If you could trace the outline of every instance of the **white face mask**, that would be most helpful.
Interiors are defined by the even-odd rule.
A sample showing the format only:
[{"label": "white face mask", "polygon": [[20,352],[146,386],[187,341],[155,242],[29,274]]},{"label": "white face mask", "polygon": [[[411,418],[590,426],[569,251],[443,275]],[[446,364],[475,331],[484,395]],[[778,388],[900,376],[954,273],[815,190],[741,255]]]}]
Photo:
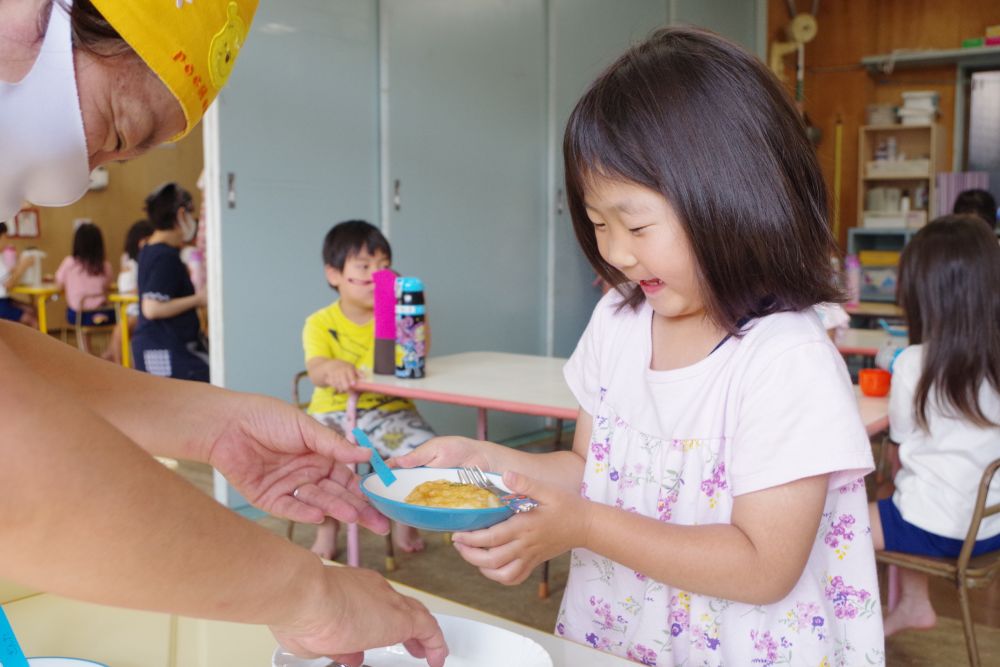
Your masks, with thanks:
[{"label": "white face mask", "polygon": [[181,230],[183,234],[183,239],[184,243],[190,243],[195,237],[197,233],[198,224],[191,214],[185,211],[185,213],[181,223]]},{"label": "white face mask", "polygon": [[49,23],[40,51],[31,71],[18,83],[0,82],[0,146],[3,154],[0,160],[0,222],[13,218],[25,200],[41,206],[63,206],[74,202],[86,193],[89,183],[89,161],[74,68],[68,7],[64,10],[61,3],[53,3]]}]

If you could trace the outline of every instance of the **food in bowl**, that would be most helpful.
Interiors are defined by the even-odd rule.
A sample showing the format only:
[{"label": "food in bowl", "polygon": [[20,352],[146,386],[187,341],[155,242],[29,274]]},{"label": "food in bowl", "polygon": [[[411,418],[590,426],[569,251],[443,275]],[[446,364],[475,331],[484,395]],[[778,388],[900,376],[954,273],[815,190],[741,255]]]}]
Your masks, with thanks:
[{"label": "food in bowl", "polygon": [[[374,472],[361,480],[361,490],[374,508],[392,520],[424,530],[452,532],[475,530],[485,528],[511,517],[514,513],[512,509],[504,505],[479,509],[467,509],[447,507],[431,507],[407,502],[406,498],[415,488],[426,482],[440,480],[461,483],[457,468],[423,468],[393,469],[397,480],[387,485]],[[486,476],[498,487],[505,491],[510,491],[503,483],[501,475],[487,472]]]},{"label": "food in bowl", "polygon": [[424,482],[415,487],[404,499],[408,503],[429,507],[461,509],[478,509],[495,508],[501,506],[497,497],[488,491],[474,485],[441,479]]}]

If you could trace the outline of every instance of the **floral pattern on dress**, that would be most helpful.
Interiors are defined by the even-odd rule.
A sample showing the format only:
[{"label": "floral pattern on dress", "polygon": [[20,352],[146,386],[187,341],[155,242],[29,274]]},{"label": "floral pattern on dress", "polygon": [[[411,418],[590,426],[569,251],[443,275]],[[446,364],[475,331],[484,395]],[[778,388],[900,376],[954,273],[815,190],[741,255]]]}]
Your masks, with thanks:
[{"label": "floral pattern on dress", "polygon": [[[757,606],[681,591],[587,550],[573,550],[570,577],[556,627],[557,634],[641,664],[655,667],[808,664],[848,665],[861,659],[884,665],[873,557],[866,543],[852,549],[861,537],[869,534],[863,481],[857,480],[829,492],[806,573],[789,596],[774,605]],[[671,523],[686,525],[729,522],[734,498],[729,476],[731,449],[723,438],[659,438],[634,428],[603,400],[594,417],[581,493],[589,499]],[[866,578],[860,581],[853,577],[858,560]]]},{"label": "floral pattern on dress", "polygon": [[854,539],[855,535],[853,530],[856,520],[853,514],[843,513],[835,516],[831,513],[824,513],[822,526],[826,529],[823,535],[823,542],[833,550],[839,560],[843,560],[847,555],[851,543]]}]

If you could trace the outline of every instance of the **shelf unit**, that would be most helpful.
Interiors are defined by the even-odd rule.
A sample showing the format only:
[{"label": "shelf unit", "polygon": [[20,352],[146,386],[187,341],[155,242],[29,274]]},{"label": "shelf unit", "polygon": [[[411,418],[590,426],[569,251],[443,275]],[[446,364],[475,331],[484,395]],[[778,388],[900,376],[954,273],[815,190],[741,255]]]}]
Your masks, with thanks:
[{"label": "shelf unit", "polygon": [[[848,229],[847,254],[859,255],[864,251],[901,252],[918,229],[879,229],[855,227]],[[897,274],[897,265],[893,263],[862,264],[861,300],[867,302],[881,302],[894,303]]]},{"label": "shelf unit", "polygon": [[[864,227],[865,216],[883,212],[865,210],[870,191],[877,187],[895,188],[901,191],[906,190],[911,198],[911,210],[917,211],[914,194],[921,187],[926,187],[928,196],[923,222],[929,221],[936,202],[935,174],[948,170],[946,159],[947,135],[939,124],[921,125],[907,125],[895,124],[862,126],[859,131],[858,207],[857,216],[857,226]],[[895,141],[897,155],[905,154],[906,160],[926,160],[926,164],[915,170],[912,164],[902,163],[905,168],[897,172],[874,169],[870,163],[874,163],[877,147],[890,139]],[[899,220],[893,228],[904,229],[920,225],[906,224]],[[894,216],[898,218],[903,214],[899,213]]]}]

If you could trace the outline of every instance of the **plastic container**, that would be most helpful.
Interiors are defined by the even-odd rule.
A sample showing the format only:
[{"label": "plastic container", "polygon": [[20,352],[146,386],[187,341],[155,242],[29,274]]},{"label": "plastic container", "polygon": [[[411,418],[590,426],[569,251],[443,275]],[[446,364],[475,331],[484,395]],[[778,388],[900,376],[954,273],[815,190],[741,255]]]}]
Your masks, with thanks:
[{"label": "plastic container", "polygon": [[886,396],[890,390],[892,374],[889,371],[878,368],[868,368],[859,370],[859,388],[864,395],[872,397],[879,397]]},{"label": "plastic container", "polygon": [[414,277],[400,277],[395,280],[396,305],[395,309],[396,329],[395,352],[395,377],[418,379],[425,376],[427,330],[425,321],[426,311],[422,281]]},{"label": "plastic container", "polygon": [[33,248],[22,251],[21,256],[29,258],[30,262],[28,266],[22,275],[20,281],[22,285],[37,287],[42,284],[42,259],[46,258],[46,253],[39,249]]}]

